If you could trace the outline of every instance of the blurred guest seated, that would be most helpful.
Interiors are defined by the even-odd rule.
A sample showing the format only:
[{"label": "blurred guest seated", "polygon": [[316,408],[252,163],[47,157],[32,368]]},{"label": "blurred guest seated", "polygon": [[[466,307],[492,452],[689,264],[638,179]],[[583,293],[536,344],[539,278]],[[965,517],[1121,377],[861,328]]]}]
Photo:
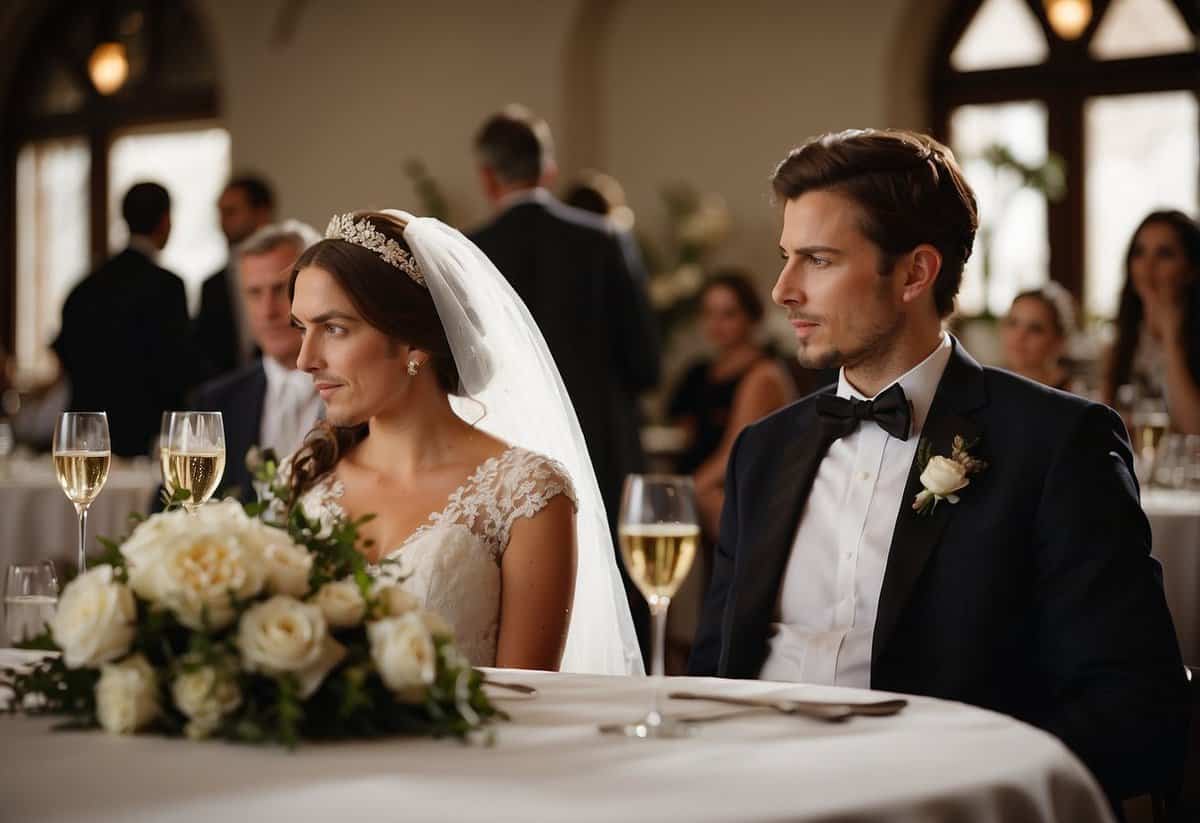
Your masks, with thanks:
[{"label": "blurred guest seated", "polygon": [[133,185],[122,199],[122,214],[130,232],[129,246],[85,277],[70,293],[63,306],[61,330],[53,345],[71,389],[69,410],[108,412],[112,454],[125,457],[148,454],[159,431],[162,411],[179,408],[187,391],[207,376],[207,366],[191,346],[185,289],[181,278],[158,265],[158,255],[165,246],[171,230],[170,199],[167,190],[157,183],[144,182]]},{"label": "blurred guest seated", "polygon": [[765,309],[749,275],[733,269],[719,272],[706,283],[700,295],[700,329],[706,341],[714,349],[714,358],[696,363],[686,373],[672,395],[667,415],[690,431],[689,445],[680,458],[676,470],[694,477],[702,524],[709,536],[715,538],[724,497],[723,486],[726,464],[733,442],[744,427],[794,399],[795,387],[786,369],[755,340]]},{"label": "blurred guest seated", "polygon": [[202,286],[200,306],[194,329],[197,346],[214,367],[216,374],[222,374],[248,363],[256,357],[248,323],[241,311],[233,269],[233,249],[256,231],[274,221],[274,195],[269,182],[255,175],[243,175],[234,178],[226,185],[217,202],[221,229],[231,250],[227,265],[206,279]]},{"label": "blurred guest seated", "polygon": [[1146,216],[1134,234],[1125,260],[1126,280],[1118,312],[1116,340],[1109,355],[1103,390],[1103,401],[1113,406],[1120,386],[1132,383],[1138,396],[1163,398],[1173,430],[1188,434],[1200,434],[1200,224],[1179,211],[1158,211]]},{"label": "blurred guest seated", "polygon": [[263,355],[246,366],[203,385],[195,392],[194,408],[222,412],[228,458],[221,488],[235,487],[244,502],[255,498],[245,458],[252,446],[273,449],[280,458],[291,454],[323,413],[322,405],[310,375],[295,368],[302,338],[291,320],[289,285],[292,264],[308,246],[322,239],[314,229],[296,220],[260,228],[234,250],[233,265],[241,313],[245,317],[254,342]]},{"label": "blurred guest seated", "polygon": [[1070,376],[1063,362],[1065,351],[1074,329],[1075,317],[1074,301],[1069,292],[1056,282],[1050,281],[1041,287],[1024,291],[1015,297],[1001,327],[1001,339],[1005,368],[1028,379],[1065,391],[1069,390]]},{"label": "blurred guest seated", "polygon": [[623,188],[615,178],[605,173],[593,170],[583,170],[575,181],[568,186],[563,200],[567,205],[607,217],[618,228],[625,231],[632,230],[634,223],[634,214],[627,204]]}]

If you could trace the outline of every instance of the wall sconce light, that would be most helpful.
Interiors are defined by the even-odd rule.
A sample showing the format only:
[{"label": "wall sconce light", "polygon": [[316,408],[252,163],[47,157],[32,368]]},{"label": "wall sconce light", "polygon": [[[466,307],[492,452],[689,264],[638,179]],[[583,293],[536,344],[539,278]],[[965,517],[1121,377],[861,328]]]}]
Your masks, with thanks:
[{"label": "wall sconce light", "polygon": [[103,95],[112,95],[123,86],[129,76],[129,65],[124,45],[117,42],[103,42],[96,46],[88,60],[89,75],[96,89]]},{"label": "wall sconce light", "polygon": [[1093,11],[1090,0],[1044,0],[1044,5],[1050,26],[1062,40],[1075,40],[1081,36],[1091,21]]}]

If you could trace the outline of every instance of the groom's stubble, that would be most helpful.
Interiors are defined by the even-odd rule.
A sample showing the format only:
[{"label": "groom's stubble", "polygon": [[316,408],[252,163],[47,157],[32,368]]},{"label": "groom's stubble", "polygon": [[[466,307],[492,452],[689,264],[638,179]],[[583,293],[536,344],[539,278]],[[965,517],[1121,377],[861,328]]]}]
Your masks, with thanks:
[{"label": "groom's stubble", "polygon": [[[890,275],[881,275],[874,290],[870,307],[861,312],[856,311],[848,326],[854,337],[851,343],[833,344],[824,351],[806,341],[798,342],[797,359],[802,367],[815,370],[835,369],[844,367],[849,370],[870,369],[873,363],[885,361],[906,329],[905,315],[891,303]],[[821,319],[803,317],[803,312],[795,314],[802,319]]]}]

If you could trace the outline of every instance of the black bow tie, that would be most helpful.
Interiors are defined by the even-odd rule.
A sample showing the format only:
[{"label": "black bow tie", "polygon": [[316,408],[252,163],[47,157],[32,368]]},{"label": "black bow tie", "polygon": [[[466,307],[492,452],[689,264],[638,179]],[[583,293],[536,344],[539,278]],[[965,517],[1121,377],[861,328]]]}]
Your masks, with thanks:
[{"label": "black bow tie", "polygon": [[910,409],[905,393],[899,384],[895,384],[872,400],[861,400],[826,394],[817,397],[817,410],[819,416],[835,439],[852,433],[862,421],[872,420],[891,436],[901,440],[908,440],[911,424]]}]

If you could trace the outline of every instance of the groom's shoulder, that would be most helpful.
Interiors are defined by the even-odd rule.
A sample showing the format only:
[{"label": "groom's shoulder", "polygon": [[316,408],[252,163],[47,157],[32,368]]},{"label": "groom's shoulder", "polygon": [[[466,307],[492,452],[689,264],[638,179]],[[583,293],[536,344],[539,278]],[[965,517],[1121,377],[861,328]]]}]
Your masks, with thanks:
[{"label": "groom's shoulder", "polygon": [[1082,429],[1093,432],[1119,432],[1126,438],[1124,423],[1116,412],[1102,403],[1036,382],[999,368],[982,367],[987,388],[988,404],[986,408],[987,426],[992,432],[1007,431],[1012,439],[1051,449]]}]

